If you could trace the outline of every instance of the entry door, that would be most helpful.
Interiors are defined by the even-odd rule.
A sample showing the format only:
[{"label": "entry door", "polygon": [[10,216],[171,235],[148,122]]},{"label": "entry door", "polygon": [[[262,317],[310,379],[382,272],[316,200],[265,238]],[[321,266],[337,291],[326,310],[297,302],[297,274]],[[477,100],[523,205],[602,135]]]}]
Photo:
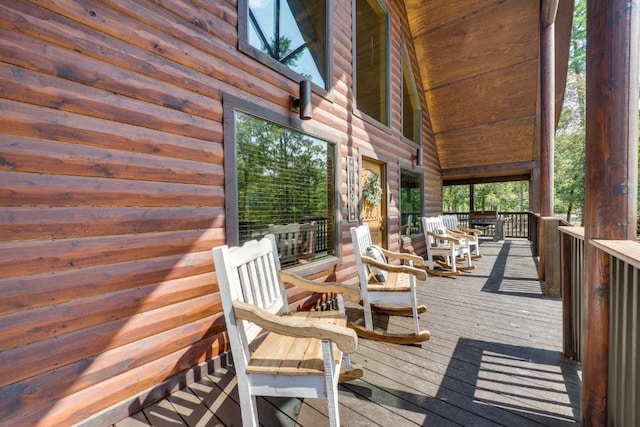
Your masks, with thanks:
[{"label": "entry door", "polygon": [[363,158],[361,172],[361,188],[363,211],[363,222],[369,225],[372,241],[375,244],[386,248],[386,226],[385,222],[386,216],[386,203],[387,199],[385,166],[383,163],[367,158]]}]

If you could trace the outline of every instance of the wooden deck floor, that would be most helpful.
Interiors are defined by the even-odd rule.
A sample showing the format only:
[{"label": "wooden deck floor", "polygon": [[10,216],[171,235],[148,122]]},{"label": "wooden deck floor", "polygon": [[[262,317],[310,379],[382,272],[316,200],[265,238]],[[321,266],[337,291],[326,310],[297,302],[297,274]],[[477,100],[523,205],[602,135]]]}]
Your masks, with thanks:
[{"label": "wooden deck floor", "polygon": [[[430,278],[420,290],[419,301],[427,305],[428,310],[421,318],[421,324],[431,332],[432,338],[421,345],[392,345],[361,339],[353,360],[363,366],[365,373],[361,380],[341,385],[339,398],[342,426],[444,426],[448,425],[483,426],[573,425],[580,419],[579,410],[581,373],[579,363],[561,358],[561,300],[543,297],[528,242],[524,240],[507,240],[503,242],[485,241],[482,245],[484,257],[476,261],[477,269],[456,278]],[[235,378],[230,371],[221,370],[119,423],[117,427],[150,425],[157,426],[241,425]],[[260,417],[265,426],[327,426],[325,401],[313,399],[260,399]],[[380,319],[389,330],[399,332],[411,330],[409,320],[401,318]]]}]

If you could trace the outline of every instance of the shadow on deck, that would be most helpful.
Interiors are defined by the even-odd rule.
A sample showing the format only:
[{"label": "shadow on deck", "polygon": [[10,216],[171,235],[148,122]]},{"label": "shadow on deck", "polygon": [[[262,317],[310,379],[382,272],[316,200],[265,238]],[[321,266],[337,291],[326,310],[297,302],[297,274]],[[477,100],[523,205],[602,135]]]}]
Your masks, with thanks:
[{"label": "shadow on deck", "polygon": [[[483,258],[475,261],[478,269],[455,278],[429,277],[419,294],[419,301],[427,305],[427,312],[421,316],[421,325],[432,333],[431,339],[420,345],[406,346],[387,344],[361,339],[353,360],[363,366],[365,373],[361,380],[340,385],[341,423],[346,426],[485,425],[525,426],[530,425],[574,425],[580,418],[580,363],[561,358],[561,300],[543,296],[540,283],[536,278],[536,266],[527,240],[514,239],[501,242],[485,241],[482,245]],[[121,422],[116,426],[240,425],[236,380],[230,371],[222,369]],[[260,420],[266,426],[327,426],[325,400],[284,398],[260,399]],[[391,332],[405,332],[411,329],[410,318],[377,318]]]}]

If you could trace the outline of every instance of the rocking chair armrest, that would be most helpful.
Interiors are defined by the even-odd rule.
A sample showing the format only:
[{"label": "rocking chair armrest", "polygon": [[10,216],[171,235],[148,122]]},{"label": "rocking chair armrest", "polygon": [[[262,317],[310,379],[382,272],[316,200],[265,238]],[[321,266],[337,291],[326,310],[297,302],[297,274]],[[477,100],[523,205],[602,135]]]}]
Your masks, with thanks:
[{"label": "rocking chair armrest", "polygon": [[442,235],[432,232],[427,231],[427,234],[432,237],[438,240],[450,241],[458,245],[460,244],[460,240],[454,237],[446,235]]},{"label": "rocking chair armrest", "polygon": [[476,235],[476,236],[483,235],[483,232],[480,230],[474,228],[470,228],[458,226],[458,229],[463,232],[471,234]]},{"label": "rocking chair armrest", "polygon": [[427,279],[427,275],[425,271],[418,268],[405,265],[394,265],[381,262],[373,258],[363,255],[361,258],[364,264],[367,264],[389,272],[404,273],[408,274],[413,275],[419,280],[423,280],[423,281]]},{"label": "rocking chair armrest", "polygon": [[268,331],[283,335],[300,338],[315,338],[323,340],[329,340],[335,343],[339,349],[346,353],[352,353],[356,351],[357,347],[357,336],[355,331],[345,326],[341,326],[328,323],[321,320],[311,320],[298,318],[291,316],[279,316],[265,311],[254,305],[238,301],[233,301],[233,308],[237,319],[250,321]]},{"label": "rocking chair armrest", "polygon": [[279,279],[284,282],[289,283],[295,286],[312,292],[323,293],[331,293],[342,294],[352,301],[359,301],[361,298],[360,290],[358,285],[354,285],[334,282],[319,282],[310,280],[289,272],[279,271]]},{"label": "rocking chair armrest", "polygon": [[473,237],[473,236],[470,235],[462,232],[461,231],[449,230],[449,232],[450,236],[451,236],[458,239],[463,240]]},{"label": "rocking chair armrest", "polygon": [[389,259],[396,259],[408,261],[412,261],[415,265],[420,266],[424,266],[424,260],[419,256],[410,253],[392,252],[385,249],[381,248],[384,255]]}]

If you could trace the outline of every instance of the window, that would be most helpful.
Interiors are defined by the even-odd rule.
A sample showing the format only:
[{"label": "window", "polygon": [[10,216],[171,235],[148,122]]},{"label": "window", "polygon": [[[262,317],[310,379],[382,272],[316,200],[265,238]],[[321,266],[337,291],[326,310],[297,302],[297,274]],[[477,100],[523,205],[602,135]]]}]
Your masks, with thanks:
[{"label": "window", "polygon": [[402,103],[403,109],[403,136],[416,143],[420,143],[420,111],[418,95],[410,60],[405,46],[403,53],[403,99]]},{"label": "window", "polygon": [[388,126],[389,122],[388,57],[388,14],[376,0],[355,0],[355,26],[354,41],[355,51],[354,55],[355,61],[355,92],[357,108],[372,118]]},{"label": "window", "polygon": [[[306,1],[302,0],[246,0],[246,15],[241,15],[242,22],[239,23],[240,36],[251,48],[247,53],[252,54],[262,61],[282,71],[290,69],[322,88],[327,90],[328,60],[329,48],[327,44],[328,13],[327,0]],[[245,45],[241,42],[241,50],[248,51]]]},{"label": "window", "polygon": [[335,190],[334,165],[335,159],[334,146],[326,141],[236,110],[235,121],[237,196],[239,243],[258,238],[273,232],[278,240],[281,261],[283,265],[292,265],[334,254],[334,218]]},{"label": "window", "polygon": [[423,210],[423,194],[422,175],[405,169],[401,169],[401,187],[400,191],[401,209],[401,229],[403,235],[409,235],[421,233],[420,224],[420,220]]}]

